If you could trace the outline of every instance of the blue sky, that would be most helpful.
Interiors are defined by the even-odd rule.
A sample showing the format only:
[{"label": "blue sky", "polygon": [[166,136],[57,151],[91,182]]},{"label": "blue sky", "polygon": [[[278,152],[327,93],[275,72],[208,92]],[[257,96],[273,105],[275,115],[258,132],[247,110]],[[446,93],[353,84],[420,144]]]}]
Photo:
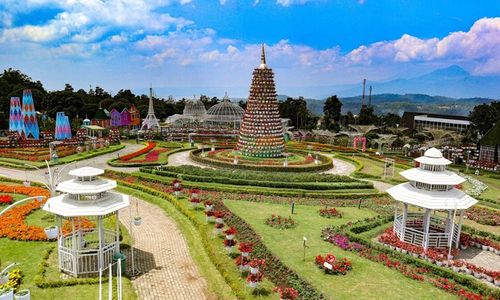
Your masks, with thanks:
[{"label": "blue sky", "polygon": [[19,68],[38,81],[43,81],[48,89],[59,89],[69,82],[77,89],[98,85],[113,92],[121,88],[142,89],[153,83],[164,95],[187,96],[195,93],[222,94],[226,89],[231,96],[246,97],[253,67],[258,65],[260,43],[267,43],[268,65],[275,69],[278,92],[286,93],[288,89],[298,90],[318,86],[339,85],[359,82],[364,78],[375,81],[398,77],[410,77],[454,64],[460,65],[475,76],[500,75],[500,9],[500,1],[464,1],[314,0],[222,0],[218,1],[184,0],[111,0],[107,1],[89,0],[1,0],[0,5],[0,68]]}]

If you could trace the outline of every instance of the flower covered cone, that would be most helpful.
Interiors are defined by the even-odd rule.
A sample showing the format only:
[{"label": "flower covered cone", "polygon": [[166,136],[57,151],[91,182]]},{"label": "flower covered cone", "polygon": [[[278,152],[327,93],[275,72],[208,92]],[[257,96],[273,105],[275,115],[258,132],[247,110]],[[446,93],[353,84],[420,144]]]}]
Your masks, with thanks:
[{"label": "flower covered cone", "polygon": [[239,134],[237,148],[244,156],[261,157],[278,157],[282,155],[285,149],[282,124],[279,112],[277,97],[274,80],[274,74],[272,69],[268,68],[265,61],[264,47],[262,49],[261,65],[253,71],[253,77],[250,89],[250,93]]}]

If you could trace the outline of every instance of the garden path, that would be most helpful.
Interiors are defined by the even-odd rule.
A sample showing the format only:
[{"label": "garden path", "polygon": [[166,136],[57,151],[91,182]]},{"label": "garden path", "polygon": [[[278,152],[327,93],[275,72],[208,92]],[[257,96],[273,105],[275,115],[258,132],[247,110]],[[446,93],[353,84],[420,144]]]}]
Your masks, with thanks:
[{"label": "garden path", "polygon": [[168,166],[176,166],[189,165],[204,168],[211,168],[207,166],[193,161],[189,158],[190,151],[181,151],[183,152],[178,152],[173,154],[168,157]]},{"label": "garden path", "polygon": [[[71,166],[64,170],[64,174],[61,179],[62,181],[71,179],[68,173],[72,168],[75,168],[87,166],[91,166],[103,169],[111,169],[124,172],[133,172],[138,170],[139,168],[132,167],[120,168],[108,166],[106,162],[111,159],[118,157],[118,154],[122,155],[136,151],[144,147],[143,144],[122,143],[126,146],[121,150],[76,162]],[[0,167],[0,176],[3,176],[14,179],[23,180],[27,179],[31,181],[46,182],[44,175],[46,169],[36,170],[27,170],[13,169],[4,167]],[[62,164],[58,166],[54,168],[61,168]]]},{"label": "garden path", "polygon": [[[153,299],[213,299],[207,289],[207,283],[201,276],[190,254],[186,240],[174,221],[156,206],[145,201],[133,198],[131,207],[135,207],[137,200],[139,213],[142,218],[142,224],[138,226],[133,225],[133,235],[135,239],[134,250],[136,269],[144,272],[131,281],[140,299],[146,300]],[[125,225],[130,233],[130,213],[129,209],[120,210],[119,219]],[[130,251],[126,249],[127,265],[131,269]]]},{"label": "garden path", "polygon": [[348,176],[354,172],[356,167],[352,164],[332,157],[333,165],[334,163],[334,168],[333,168],[322,173],[328,174],[332,174],[339,175]]}]

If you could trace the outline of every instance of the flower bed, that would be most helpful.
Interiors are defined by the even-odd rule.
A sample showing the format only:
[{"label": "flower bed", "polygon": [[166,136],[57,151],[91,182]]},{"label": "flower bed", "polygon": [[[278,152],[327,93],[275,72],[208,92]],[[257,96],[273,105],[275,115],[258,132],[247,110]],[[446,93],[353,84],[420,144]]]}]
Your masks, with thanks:
[{"label": "flower bed", "polygon": [[469,219],[474,221],[480,224],[494,226],[500,226],[500,212],[495,210],[482,207],[475,206],[467,210],[465,216]]},{"label": "flower bed", "polygon": [[156,147],[156,143],[152,142],[148,142],[146,146],[146,147],[143,148],[135,152],[128,154],[124,156],[120,157],[120,161],[124,162],[127,161],[131,160],[131,159],[141,155],[147,153],[152,150]]},{"label": "flower bed", "polygon": [[[345,251],[352,251],[369,260],[383,264],[387,267],[392,268],[400,272],[407,277],[414,280],[431,282],[432,283],[436,280],[441,280],[445,278],[454,284],[456,288],[472,297],[467,299],[495,299],[500,297],[500,292],[472,278],[459,275],[446,268],[439,267],[416,258],[391,250],[386,247],[374,245],[372,241],[362,238],[357,234],[379,226],[384,222],[377,218],[373,220],[362,220],[349,224],[345,224],[338,227],[328,227],[322,230],[322,236],[324,240],[335,244],[336,236],[342,235],[348,238],[343,241]],[[363,247],[353,247],[351,239],[363,244]]]},{"label": "flower bed", "polygon": [[326,274],[341,275],[346,275],[348,271],[352,269],[351,262],[347,258],[337,259],[333,254],[329,253],[324,257],[320,255],[316,256],[315,261],[316,264],[319,268],[324,270]]},{"label": "flower bed", "polygon": [[13,197],[10,195],[0,195],[0,204],[5,204],[9,205],[13,203]]},{"label": "flower bed", "polygon": [[148,153],[146,155],[144,159],[138,160],[130,159],[123,162],[125,163],[150,163],[157,162],[160,154],[166,152],[170,150],[168,149],[155,149],[157,150],[152,150]]},{"label": "flower bed", "polygon": [[298,298],[299,296],[299,294],[295,289],[287,287],[276,287],[274,290],[274,291],[279,293],[280,297],[281,300],[294,300]]},{"label": "flower bed", "polygon": [[326,207],[324,208],[319,210],[319,214],[323,217],[330,218],[342,218],[342,213],[335,208],[326,208]]},{"label": "flower bed", "polygon": [[277,228],[280,229],[288,229],[293,228],[297,226],[297,222],[295,221],[290,217],[283,217],[279,215],[274,215],[275,214],[272,215],[266,219],[265,224],[271,227]]}]

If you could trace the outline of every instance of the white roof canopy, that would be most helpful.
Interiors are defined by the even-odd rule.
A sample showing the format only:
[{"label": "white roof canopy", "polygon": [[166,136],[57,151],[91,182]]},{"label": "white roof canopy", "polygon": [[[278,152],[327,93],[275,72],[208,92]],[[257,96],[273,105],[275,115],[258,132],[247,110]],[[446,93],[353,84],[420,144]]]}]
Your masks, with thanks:
[{"label": "white roof canopy", "polygon": [[447,191],[431,191],[415,188],[409,183],[403,183],[386,190],[395,200],[415,206],[436,210],[442,209],[447,210],[452,210],[456,209],[461,210],[469,208],[478,202],[478,201],[461,191],[454,188]]},{"label": "white roof canopy", "polygon": [[[82,194],[86,195],[95,194],[107,191],[114,189],[117,185],[116,181],[107,179],[98,179],[91,181],[81,181],[77,179],[73,179],[59,183],[56,189],[61,192],[71,194]],[[92,175],[86,175],[89,176],[94,176]]]},{"label": "white roof canopy", "polygon": [[414,160],[416,161],[423,164],[434,165],[447,165],[453,163],[447,159],[443,157],[442,152],[437,149],[433,147],[425,151],[424,156],[419,157]]},{"label": "white roof canopy", "polygon": [[412,181],[420,182],[428,184],[441,185],[455,185],[460,184],[465,181],[465,179],[453,172],[448,171],[444,171],[438,172],[429,171],[419,168],[415,168],[407,170],[401,172],[400,175],[409,180]]},{"label": "white roof canopy", "polygon": [[80,168],[69,171],[68,175],[79,177],[85,177],[98,176],[104,174],[104,170],[92,167],[84,167]]},{"label": "white roof canopy", "polygon": [[70,198],[68,194],[63,194],[49,199],[44,206],[42,210],[61,216],[66,217],[89,216],[104,216],[115,212],[121,209],[129,206],[129,196],[123,194],[112,192],[108,192],[108,195],[104,198],[96,200],[88,200],[82,201]]}]

